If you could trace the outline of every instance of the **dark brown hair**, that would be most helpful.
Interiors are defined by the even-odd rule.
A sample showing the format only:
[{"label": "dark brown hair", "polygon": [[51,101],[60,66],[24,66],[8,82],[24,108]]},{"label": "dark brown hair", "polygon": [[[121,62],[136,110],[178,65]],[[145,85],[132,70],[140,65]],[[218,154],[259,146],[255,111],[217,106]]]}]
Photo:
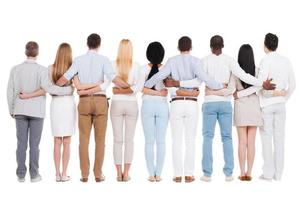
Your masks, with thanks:
[{"label": "dark brown hair", "polygon": [[186,51],[190,51],[192,48],[192,41],[188,36],[184,36],[180,38],[178,42],[178,49],[182,52]]},{"label": "dark brown hair", "polygon": [[27,57],[36,57],[39,53],[39,46],[36,42],[32,41],[31,41],[27,42],[27,43],[25,47],[25,53]]},{"label": "dark brown hair", "polygon": [[90,34],[87,39],[87,45],[89,48],[90,49],[95,49],[99,47],[101,43],[101,38],[98,34],[94,33],[92,34]]},{"label": "dark brown hair", "polygon": [[214,50],[220,50],[224,47],[224,43],[223,39],[220,35],[216,35],[212,37],[210,41],[210,47]]}]

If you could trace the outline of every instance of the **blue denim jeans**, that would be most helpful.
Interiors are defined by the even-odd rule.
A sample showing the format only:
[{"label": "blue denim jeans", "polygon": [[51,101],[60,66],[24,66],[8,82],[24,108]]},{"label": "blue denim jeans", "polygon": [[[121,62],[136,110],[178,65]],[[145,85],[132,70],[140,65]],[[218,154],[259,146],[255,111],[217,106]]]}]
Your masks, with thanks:
[{"label": "blue denim jeans", "polygon": [[[141,116],[143,127],[145,139],[145,155],[147,167],[150,176],[161,176],[163,166],[165,157],[165,139],[169,116],[169,109],[168,104],[166,100],[154,99],[147,99],[143,101],[141,111]],[[155,164],[154,147],[156,143],[156,162]]]},{"label": "blue denim jeans", "polygon": [[223,154],[225,163],[223,171],[226,176],[231,176],[233,172],[234,164],[233,152],[232,137],[232,107],[230,102],[209,102],[203,104],[202,108],[203,116],[203,148],[202,169],[205,176],[211,176],[213,171],[212,165],[213,167],[212,144],[214,136],[216,122],[218,121],[220,129],[223,146]]}]

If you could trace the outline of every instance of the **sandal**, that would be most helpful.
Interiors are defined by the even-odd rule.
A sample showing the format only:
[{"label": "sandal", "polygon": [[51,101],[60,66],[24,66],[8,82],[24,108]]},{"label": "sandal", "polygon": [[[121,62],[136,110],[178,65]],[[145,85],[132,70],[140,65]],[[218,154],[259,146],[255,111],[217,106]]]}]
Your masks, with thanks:
[{"label": "sandal", "polygon": [[157,179],[153,176],[149,176],[148,179],[148,181],[153,182],[157,181],[155,180]]},{"label": "sandal", "polygon": [[158,182],[162,181],[162,178],[160,176],[156,176],[155,178],[156,182]]},{"label": "sandal", "polygon": [[103,175],[102,174],[99,178],[95,178],[95,181],[98,182],[103,182],[105,180],[105,176]]},{"label": "sandal", "polygon": [[88,182],[88,178],[81,178],[80,181],[86,183],[84,182]]},{"label": "sandal", "polygon": [[251,181],[252,179],[252,177],[247,175],[245,177],[245,181]]},{"label": "sandal", "polygon": [[179,183],[182,181],[182,177],[174,177],[173,180],[174,182]]},{"label": "sandal", "polygon": [[185,182],[188,183],[193,182],[195,180],[194,176],[185,176]]},{"label": "sandal", "polygon": [[247,176],[245,175],[241,176],[239,176],[238,179],[242,181],[246,181],[247,179],[246,180]]},{"label": "sandal", "polygon": [[127,182],[131,180],[131,178],[128,174],[128,176],[123,176],[123,182]]}]

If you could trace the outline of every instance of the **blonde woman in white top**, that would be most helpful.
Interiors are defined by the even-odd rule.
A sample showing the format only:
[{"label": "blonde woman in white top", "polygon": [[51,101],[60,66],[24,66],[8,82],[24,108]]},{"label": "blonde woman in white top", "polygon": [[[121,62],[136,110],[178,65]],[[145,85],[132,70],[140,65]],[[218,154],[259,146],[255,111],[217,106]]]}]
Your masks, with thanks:
[{"label": "blonde woman in white top", "polygon": [[[141,67],[132,61],[133,54],[133,50],[131,41],[126,39],[122,39],[120,43],[117,58],[113,65],[117,74],[123,81],[127,82],[131,86],[125,89],[117,87],[113,87],[113,92],[111,108],[110,112],[113,131],[114,142],[113,149],[114,161],[116,166],[117,172],[117,181],[130,181],[129,171],[131,164],[133,156],[134,136],[136,124],[138,117],[138,105],[136,96],[137,92],[141,91],[143,87],[145,77],[141,68]],[[123,144],[124,146],[124,159],[123,156]],[[122,170],[123,164],[124,166],[124,170]]]}]

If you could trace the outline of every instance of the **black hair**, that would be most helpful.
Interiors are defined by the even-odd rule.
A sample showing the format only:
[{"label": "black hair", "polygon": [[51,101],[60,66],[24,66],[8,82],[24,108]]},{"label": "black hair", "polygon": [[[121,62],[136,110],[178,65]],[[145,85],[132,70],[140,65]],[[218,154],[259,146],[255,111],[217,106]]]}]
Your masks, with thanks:
[{"label": "black hair", "polygon": [[188,36],[185,36],[181,37],[178,41],[178,49],[182,52],[186,51],[190,51],[192,48],[192,42],[191,38],[188,37]]},{"label": "black hair", "polygon": [[[255,64],[254,55],[252,47],[248,44],[244,44],[240,47],[238,55],[238,62],[240,66],[245,72],[250,74],[251,75],[255,77]],[[241,82],[242,85],[245,89],[251,86],[253,85],[251,85],[246,83],[242,81]]]},{"label": "black hair", "polygon": [[276,51],[276,50],[278,46],[278,38],[275,34],[269,33],[265,35],[264,45],[270,50],[272,51]]},{"label": "black hair", "polygon": [[[155,74],[159,71],[158,69],[158,65],[162,62],[164,58],[165,52],[164,48],[160,42],[155,42],[157,41],[150,43],[147,48],[146,52],[146,56],[148,60],[152,65],[151,70],[148,76],[147,80],[148,80]],[[155,87],[151,88],[154,89],[154,88]]]},{"label": "black hair", "polygon": [[101,43],[101,38],[98,34],[94,33],[92,34],[90,34],[87,39],[87,45],[89,48],[90,49],[95,49],[99,47]]},{"label": "black hair", "polygon": [[223,38],[219,35],[214,35],[210,40],[210,45],[211,49],[216,50],[220,50],[224,47],[224,43]]}]

